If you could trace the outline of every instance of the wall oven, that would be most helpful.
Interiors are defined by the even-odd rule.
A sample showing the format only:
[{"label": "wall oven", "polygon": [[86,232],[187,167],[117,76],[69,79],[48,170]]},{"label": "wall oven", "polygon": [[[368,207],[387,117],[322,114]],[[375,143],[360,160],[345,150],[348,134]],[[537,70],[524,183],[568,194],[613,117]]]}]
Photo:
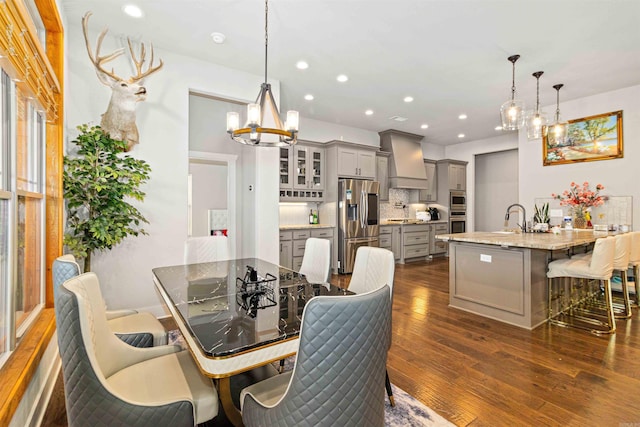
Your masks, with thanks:
[{"label": "wall oven", "polygon": [[457,210],[462,211],[466,211],[466,191],[450,191],[450,207],[451,211]]},{"label": "wall oven", "polygon": [[451,211],[449,218],[449,227],[450,233],[466,233],[466,216],[465,212],[459,212]]}]

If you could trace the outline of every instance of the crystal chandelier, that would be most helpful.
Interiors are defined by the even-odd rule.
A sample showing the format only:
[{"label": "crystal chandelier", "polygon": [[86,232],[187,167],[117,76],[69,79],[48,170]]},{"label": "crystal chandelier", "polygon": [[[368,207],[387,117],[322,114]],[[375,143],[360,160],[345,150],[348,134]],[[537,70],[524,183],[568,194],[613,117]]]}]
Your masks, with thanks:
[{"label": "crystal chandelier", "polygon": [[529,140],[538,139],[544,135],[546,131],[546,124],[547,122],[546,113],[540,111],[539,92],[539,78],[545,72],[541,71],[537,71],[532,74],[536,79],[536,105],[535,110],[530,112],[527,118],[527,136]]},{"label": "crystal chandelier", "polygon": [[557,90],[557,106],[555,116],[555,121],[549,127],[550,137],[554,138],[552,142],[555,145],[564,145],[566,141],[568,124],[560,120],[559,99],[559,92],[563,85],[564,84],[557,84],[552,87]]},{"label": "crystal chandelier", "polygon": [[520,55],[513,55],[507,58],[512,64],[512,76],[511,99],[502,104],[501,108],[502,130],[518,130],[524,125],[525,119],[524,109],[525,107],[523,101],[515,99],[515,63],[520,57]]},{"label": "crystal chandelier", "polygon": [[297,111],[287,111],[287,117],[283,126],[271,90],[271,86],[267,81],[268,26],[268,0],[265,0],[265,78],[255,103],[247,104],[247,121],[244,127],[240,128],[240,118],[238,112],[227,112],[227,131],[232,139],[243,144],[258,146],[277,147],[297,144],[297,137],[299,121],[299,115]]}]

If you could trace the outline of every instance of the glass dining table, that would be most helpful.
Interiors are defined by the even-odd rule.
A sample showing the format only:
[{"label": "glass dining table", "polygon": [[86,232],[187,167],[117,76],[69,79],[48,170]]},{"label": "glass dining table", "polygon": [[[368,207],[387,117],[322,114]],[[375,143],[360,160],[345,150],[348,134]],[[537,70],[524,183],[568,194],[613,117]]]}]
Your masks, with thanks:
[{"label": "glass dining table", "polygon": [[303,276],[289,269],[255,258],[247,258],[224,261],[163,267],[152,269],[154,283],[183,336],[188,347],[203,373],[217,380],[220,399],[227,416],[235,425],[241,425],[241,417],[231,400],[230,377],[293,355],[297,352],[302,313],[305,305],[312,297],[326,295],[348,295],[353,293],[333,285],[309,283]]}]

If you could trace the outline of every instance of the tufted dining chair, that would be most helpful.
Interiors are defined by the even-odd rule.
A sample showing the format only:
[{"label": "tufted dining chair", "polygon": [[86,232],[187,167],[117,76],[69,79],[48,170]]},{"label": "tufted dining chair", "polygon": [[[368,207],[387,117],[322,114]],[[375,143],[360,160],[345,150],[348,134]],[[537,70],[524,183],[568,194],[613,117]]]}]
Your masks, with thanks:
[{"label": "tufted dining chair", "polygon": [[61,356],[67,417],[69,427],[126,425],[127,426],[191,426],[213,419],[218,413],[218,397],[212,381],[201,374],[188,351],[180,351],[178,346],[160,346],[148,348],[138,348],[127,345],[112,333],[107,322],[97,276],[93,273],[87,273],[67,280],[61,285],[56,293],[55,308],[59,351]]},{"label": "tufted dining chair", "polygon": [[328,279],[330,271],[331,255],[331,250],[330,241],[326,239],[316,238],[308,238],[305,243],[305,249],[303,258],[299,273],[305,276],[308,282],[313,283],[318,283],[323,284],[328,283]]},{"label": "tufted dining chair", "polygon": [[[393,300],[393,287],[395,268],[395,260],[393,252],[383,248],[365,246],[358,248],[351,278],[347,289],[357,294],[368,292],[386,285],[389,286],[391,300]],[[389,376],[387,371],[385,377],[385,385],[391,406],[395,406],[395,402],[392,391]]]},{"label": "tufted dining chair", "polygon": [[316,296],[305,305],[302,317],[299,348],[293,370],[257,383],[242,390],[240,398],[243,421],[246,427],[259,426],[345,426],[349,425],[384,426],[384,374],[390,337],[391,300],[388,287],[384,287],[363,294],[348,296]]},{"label": "tufted dining chair", "polygon": [[225,236],[205,236],[203,237],[190,237],[186,239],[184,250],[184,264],[192,264],[219,261],[229,260],[228,238]]},{"label": "tufted dining chair", "polygon": [[[147,347],[167,344],[167,334],[165,329],[155,316],[147,312],[139,312],[135,310],[106,310],[105,313],[110,329],[122,340],[128,344],[137,347]],[[52,273],[53,279],[54,301],[61,285],[67,280],[81,274],[80,268],[73,255],[68,254],[59,257],[53,262]]]}]

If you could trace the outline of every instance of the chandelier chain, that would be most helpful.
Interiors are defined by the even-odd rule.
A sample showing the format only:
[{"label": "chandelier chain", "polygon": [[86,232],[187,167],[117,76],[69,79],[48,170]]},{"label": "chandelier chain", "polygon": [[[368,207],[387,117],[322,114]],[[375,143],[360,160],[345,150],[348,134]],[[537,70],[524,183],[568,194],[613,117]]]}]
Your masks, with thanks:
[{"label": "chandelier chain", "polygon": [[265,71],[265,83],[267,83],[267,73],[268,51],[268,0],[265,0]]},{"label": "chandelier chain", "polygon": [[515,98],[515,93],[516,89],[515,84],[515,61],[513,61],[512,64],[512,85],[511,89],[512,93],[512,102]]}]

